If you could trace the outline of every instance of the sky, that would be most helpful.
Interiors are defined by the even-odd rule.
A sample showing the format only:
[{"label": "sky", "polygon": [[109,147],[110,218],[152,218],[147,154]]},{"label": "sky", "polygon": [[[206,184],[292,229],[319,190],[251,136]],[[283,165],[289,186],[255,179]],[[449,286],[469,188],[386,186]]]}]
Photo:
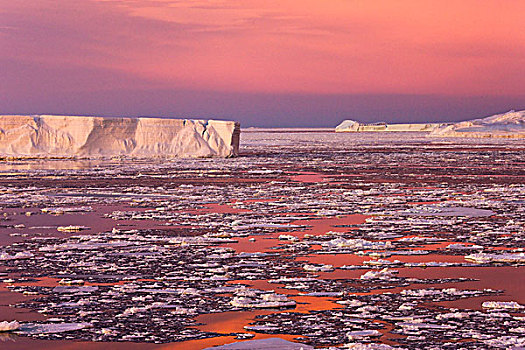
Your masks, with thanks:
[{"label": "sky", "polygon": [[238,120],[244,126],[336,126],[343,118],[367,122],[450,121],[470,119],[514,109],[525,109],[525,33],[523,21],[525,1],[505,0],[170,0],[0,0],[0,114],[48,114],[126,116],[160,116]]}]

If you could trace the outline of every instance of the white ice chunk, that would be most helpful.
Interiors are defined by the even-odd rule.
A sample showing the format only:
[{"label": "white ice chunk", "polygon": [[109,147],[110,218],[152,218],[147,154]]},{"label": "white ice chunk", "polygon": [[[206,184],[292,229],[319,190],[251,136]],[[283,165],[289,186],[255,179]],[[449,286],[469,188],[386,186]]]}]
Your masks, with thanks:
[{"label": "white ice chunk", "polygon": [[17,333],[30,335],[33,334],[54,333],[58,333],[79,330],[90,327],[92,327],[92,325],[88,323],[40,323],[42,324],[34,323],[24,323],[17,331]]},{"label": "white ice chunk", "polygon": [[303,268],[304,270],[312,272],[329,272],[334,270],[333,267],[333,265],[315,265],[307,264],[303,266]]},{"label": "white ice chunk", "polygon": [[454,329],[455,327],[451,325],[441,324],[424,323],[424,322],[418,323],[420,322],[402,322],[396,324],[406,330],[417,330],[415,331],[422,329]]},{"label": "white ice chunk", "polygon": [[93,292],[98,290],[98,286],[75,286],[65,285],[61,285],[56,287],[52,290],[55,293],[88,293]]},{"label": "white ice chunk", "polygon": [[512,309],[514,310],[523,309],[525,306],[522,305],[514,301],[504,302],[506,301],[487,301],[482,303],[482,307],[488,309]]},{"label": "white ice chunk", "polygon": [[362,275],[360,277],[361,280],[366,280],[375,279],[388,280],[392,278],[394,274],[398,273],[398,271],[397,270],[393,270],[386,268],[379,270],[373,270],[369,271]]},{"label": "white ice chunk", "polygon": [[20,328],[20,326],[19,322],[15,321],[7,322],[9,321],[3,321],[1,322],[0,323],[0,332],[8,332],[16,330]]},{"label": "white ice chunk", "polygon": [[13,255],[3,252],[4,253],[0,253],[0,261],[14,260],[23,259],[28,259],[34,256],[35,255],[30,252],[17,252],[17,253]]},{"label": "white ice chunk", "polygon": [[89,229],[89,227],[78,225],[69,225],[67,226],[59,226],[57,227],[57,231],[64,232],[76,232]]},{"label": "white ice chunk", "polygon": [[375,330],[363,330],[359,331],[351,331],[346,333],[346,335],[349,340],[360,339],[368,337],[376,336],[380,336],[381,334],[379,331]]},{"label": "white ice chunk", "polygon": [[255,297],[237,296],[233,298],[230,302],[231,306],[246,308],[272,308],[291,307],[295,307],[296,301],[288,299],[285,295],[277,294],[269,293],[271,294],[264,294],[260,297]]},{"label": "white ice chunk", "polygon": [[476,254],[471,254],[464,257],[467,261],[473,261],[477,263],[500,262],[511,262],[509,263],[525,262],[525,253],[504,253],[500,254],[490,253],[474,253]]},{"label": "white ice chunk", "polygon": [[457,250],[472,250],[483,249],[483,247],[478,245],[469,245],[461,243],[457,243],[453,244],[449,244],[447,247],[446,245],[446,249]]}]

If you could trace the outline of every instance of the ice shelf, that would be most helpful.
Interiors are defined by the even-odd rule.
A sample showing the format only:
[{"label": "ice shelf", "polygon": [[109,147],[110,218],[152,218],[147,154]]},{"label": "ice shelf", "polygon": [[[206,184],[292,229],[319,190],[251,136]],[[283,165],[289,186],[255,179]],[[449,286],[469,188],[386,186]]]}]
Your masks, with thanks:
[{"label": "ice shelf", "polygon": [[179,119],[165,118],[150,118],[75,116],[37,115],[0,115],[0,155],[9,156],[67,157],[72,156],[92,157],[103,156],[117,156],[122,155],[140,157],[162,156],[173,157],[229,157],[238,155],[239,146],[240,128],[239,123],[231,121]]}]

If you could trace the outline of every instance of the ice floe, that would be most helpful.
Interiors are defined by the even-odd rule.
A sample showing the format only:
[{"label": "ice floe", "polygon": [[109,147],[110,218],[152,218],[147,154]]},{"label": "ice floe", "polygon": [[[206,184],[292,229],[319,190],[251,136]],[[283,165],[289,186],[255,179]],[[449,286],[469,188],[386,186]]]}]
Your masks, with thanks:
[{"label": "ice floe", "polygon": [[11,322],[6,321],[2,321],[1,323],[0,321],[0,332],[9,332],[17,330],[20,328],[20,323],[16,321],[9,321]]},{"label": "ice floe", "polygon": [[502,254],[494,253],[485,253],[476,253],[465,256],[465,260],[472,261],[477,263],[500,262],[508,262],[512,263],[525,262],[525,253],[500,253]]},{"label": "ice floe", "polygon": [[206,348],[206,350],[311,350],[315,349],[311,346],[304,344],[287,341],[283,339],[279,338],[269,338],[265,339],[261,339],[239,342],[218,346],[210,348]]},{"label": "ice floe", "polygon": [[80,330],[87,328],[92,327],[92,325],[88,323],[25,323],[21,324],[16,333],[30,335],[34,334],[57,333],[68,332]]},{"label": "ice floe", "polygon": [[514,301],[505,302],[503,301],[487,301],[482,303],[482,307],[488,309],[504,309],[517,310],[525,308],[525,306],[522,305]]}]

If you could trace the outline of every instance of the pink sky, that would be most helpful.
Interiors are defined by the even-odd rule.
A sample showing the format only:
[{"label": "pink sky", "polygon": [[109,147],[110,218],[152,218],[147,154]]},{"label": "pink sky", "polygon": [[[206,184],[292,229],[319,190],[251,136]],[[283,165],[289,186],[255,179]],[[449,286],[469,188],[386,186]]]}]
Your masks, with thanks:
[{"label": "pink sky", "polygon": [[[525,97],[525,32],[523,25],[525,1],[505,0],[382,0],[116,0],[0,0],[0,66],[5,82],[0,92],[15,101],[0,108],[13,109],[17,102],[35,94],[44,100],[46,87],[56,95],[63,91],[84,94],[110,90],[140,89],[144,90],[211,91],[219,93],[256,94],[371,95],[433,95],[459,97],[486,96],[497,99]],[[162,106],[154,106],[152,112],[163,112]],[[117,113],[118,109],[113,106],[110,113]]]}]

